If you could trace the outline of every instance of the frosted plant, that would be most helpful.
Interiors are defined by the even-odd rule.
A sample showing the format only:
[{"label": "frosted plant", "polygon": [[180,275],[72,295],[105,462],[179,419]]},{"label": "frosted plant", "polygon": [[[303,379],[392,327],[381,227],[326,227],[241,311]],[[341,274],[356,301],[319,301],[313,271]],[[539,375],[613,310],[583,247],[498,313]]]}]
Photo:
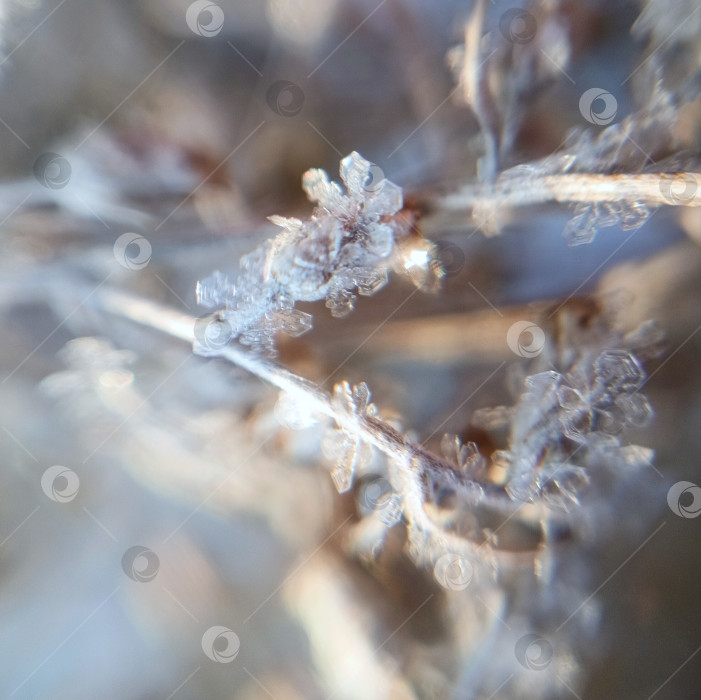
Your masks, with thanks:
[{"label": "frosted plant", "polygon": [[[631,112],[612,123],[576,128],[564,139],[582,84],[578,67],[569,64],[582,53],[570,18],[582,18],[577,4],[548,0],[530,5],[532,12],[478,0],[465,35],[465,47],[454,56],[464,99],[473,109],[484,138],[473,184],[450,180],[454,194],[437,195],[421,150],[411,145],[399,157],[426,187],[405,193],[354,152],[341,161],[339,185],[321,170],[311,170],[302,179],[314,209],[308,218],[271,217],[271,239],[197,283],[197,301],[213,313],[199,320],[176,311],[172,294],[187,307],[194,282],[190,259],[221,255],[221,247],[200,246],[201,229],[214,222],[247,234],[238,209],[220,217],[210,197],[238,199],[238,191],[264,192],[274,202],[279,193],[264,163],[279,163],[287,138],[306,144],[292,121],[278,113],[277,137],[248,143],[252,156],[220,159],[229,150],[216,143],[210,155],[182,149],[168,137],[167,158],[150,160],[142,146],[157,139],[126,113],[135,130],[138,158],[123,160],[124,140],[101,153],[97,137],[72,159],[72,188],[52,190],[28,178],[33,192],[8,183],[5,304],[18,305],[11,327],[34,317],[34,301],[50,295],[57,323],[37,349],[29,379],[49,367],[53,345],[67,332],[94,335],[97,331],[112,342],[83,338],[66,346],[67,371],[50,375],[41,385],[90,440],[88,459],[102,460],[111,468],[86,470],[84,502],[92,508],[87,486],[114,476],[123,461],[135,480],[150,485],[161,506],[170,498],[192,505],[193,514],[221,511],[225,518],[211,527],[182,528],[173,551],[163,545],[163,573],[186,585],[172,593],[189,618],[229,624],[226,617],[243,620],[265,594],[266,557],[278,560],[279,579],[269,584],[274,598],[262,613],[271,622],[248,625],[242,647],[247,665],[242,682],[229,679],[243,695],[269,687],[276,697],[330,695],[337,684],[349,697],[548,697],[584,694],[587,654],[599,661],[610,634],[601,629],[601,588],[619,569],[607,554],[624,543],[619,527],[636,527],[653,509],[642,507],[647,493],[665,505],[645,479],[653,450],[629,442],[637,429],[647,427],[653,414],[645,395],[645,363],[659,337],[651,326],[626,335],[600,311],[564,324],[569,305],[541,322],[547,345],[540,356],[519,363],[512,404],[481,409],[471,419],[467,400],[428,438],[426,426],[433,417],[449,414],[450,383],[480,375],[475,345],[486,355],[485,365],[509,357],[504,322],[524,309],[505,306],[530,300],[527,274],[547,275],[540,254],[545,236],[524,243],[514,275],[508,269],[512,240],[467,243],[466,213],[488,233],[497,232],[513,208],[552,201],[574,209],[566,234],[571,244],[590,242],[598,230],[611,225],[633,230],[646,221],[657,206],[698,206],[699,157],[679,151],[670,128],[698,82],[698,15],[687,1],[670,10],[659,0],[648,0],[633,36],[648,42],[645,60],[631,84]],[[443,235],[445,214],[456,211],[463,218],[454,235],[466,265],[461,279],[448,279],[445,297],[428,301],[409,295],[403,317],[380,329],[385,345],[368,346],[348,368],[347,379],[327,389],[303,376],[309,371],[315,378],[336,366],[336,350],[365,336],[359,322],[322,327],[310,352],[305,342],[289,344],[288,367],[271,359],[277,333],[304,334],[323,303],[339,319],[351,312],[359,295],[372,295],[388,282],[390,268],[406,274],[417,287],[433,288],[440,275],[432,242],[421,237],[413,223],[419,200],[427,230]],[[200,609],[201,601],[222,601],[228,597],[216,578],[209,546],[197,548],[207,556],[183,556],[203,531],[221,548],[221,567],[239,582],[247,578],[258,599],[246,610]],[[138,224],[152,238],[154,259],[148,271],[127,270],[112,259],[112,220]],[[532,148],[561,144],[554,154],[526,162],[518,150],[534,132],[533,108],[543,109],[539,97],[557,79],[565,88],[552,101],[563,108],[546,126],[564,125]],[[412,364],[408,327],[423,333],[424,358],[453,342],[451,365],[432,356],[441,386]],[[410,82],[428,116],[415,145],[451,111],[424,90],[427,79],[414,65]],[[257,628],[283,640],[274,657],[283,661],[256,686]],[[192,360],[170,338],[155,342],[152,328],[193,344],[198,354],[222,358],[273,387],[222,369],[222,363]],[[475,292],[484,278],[471,274],[488,256],[493,264],[483,267],[493,286],[478,293],[498,304],[477,319],[466,283]],[[419,2],[376,9],[386,27],[396,26],[399,16],[404,36]],[[23,224],[11,215],[29,194],[28,207],[59,206]],[[447,169],[460,164],[462,176],[475,165],[438,148],[430,152]],[[318,89],[324,122],[336,126],[339,108]],[[212,668],[190,675],[182,692],[202,697],[213,695],[195,684]],[[254,519],[244,521],[241,531],[234,530],[237,511],[254,514],[267,531],[259,541]],[[160,637],[176,638],[199,655],[198,640],[162,627]],[[150,625],[162,614],[152,595],[139,621]],[[34,335],[8,343],[8,354],[27,353]],[[286,655],[286,639],[304,639],[302,659]],[[290,613],[306,637],[279,632]],[[241,24],[227,22],[228,49],[237,46]],[[258,171],[260,189],[244,187],[242,170]],[[401,95],[403,82],[391,86],[398,113],[407,113]],[[434,335],[431,314],[458,332]],[[29,511],[4,519],[10,536]],[[342,86],[334,71],[312,86]],[[160,526],[150,498],[144,520]],[[644,590],[636,603],[649,609],[655,598]],[[24,270],[29,253],[51,252]],[[390,374],[397,368],[409,377],[401,388]],[[302,130],[315,126],[312,110],[300,120]],[[604,3],[584,13],[609,18]],[[573,90],[561,79],[571,70],[579,85]],[[460,142],[464,119],[446,136]],[[246,551],[235,551],[226,536],[235,535]],[[332,677],[356,676],[354,689]],[[543,207],[538,214],[554,220],[555,207]],[[2,550],[31,556],[35,547]],[[394,139],[393,126],[374,145]],[[372,379],[393,360],[387,377]],[[279,538],[297,545],[278,550]],[[83,551],[68,537],[65,549]],[[99,175],[99,191],[86,186]],[[391,50],[391,33],[379,38]],[[148,327],[140,330],[115,314]]]},{"label": "frosted plant", "polygon": [[[649,405],[641,393],[645,380],[641,361],[655,355],[660,345],[659,330],[649,322],[630,334],[617,331],[605,314],[589,314],[587,324],[566,306],[555,319],[568,332],[548,333],[546,349],[531,364],[514,406],[479,410],[472,421],[495,435],[509,429],[504,448],[482,453],[478,445],[449,434],[442,438],[443,459],[382,418],[366,384],[337,383],[330,397],[312,383],[253,352],[229,343],[215,352],[280,389],[280,411],[288,428],[308,429],[313,415],[329,432],[323,450],[330,459],[333,482],[341,492],[352,490],[360,472],[366,474],[372,459],[372,472],[387,476],[368,482],[378,493],[363,491],[360,519],[349,534],[351,551],[375,559],[390,530],[406,526],[407,552],[416,563],[432,570],[438,584],[456,595],[464,591],[463,606],[501,589],[500,610],[486,644],[514,649],[536,629],[550,648],[547,673],[534,677],[518,669],[511,688],[529,689],[537,679],[540,696],[552,696],[560,678],[579,689],[582,674],[573,661],[586,654],[599,630],[598,602],[593,596],[588,555],[576,547],[560,546],[556,539],[564,533],[591,547],[611,537],[616,491],[629,492],[653,457],[651,449],[627,444],[626,428],[645,425],[651,416]],[[106,309],[191,341],[195,339],[196,320],[111,290],[99,296]],[[476,658],[465,684],[470,689],[492,687],[514,672],[506,662],[481,668]],[[529,528],[529,540],[514,550],[501,540],[512,528]],[[559,631],[564,618],[570,626],[566,634]]]},{"label": "frosted plant", "polygon": [[[226,331],[220,343],[235,337],[245,344],[272,351],[274,333],[281,331],[293,336],[301,335],[312,327],[312,316],[295,308],[295,302],[324,300],[334,316],[343,317],[353,310],[356,294],[372,295],[386,284],[394,240],[404,230],[392,219],[402,208],[402,193],[399,187],[384,178],[379,169],[354,151],[340,162],[340,175],[346,189],[345,195],[337,183],[330,182],[326,173],[319,169],[310,170],[303,176],[303,187],[309,198],[318,205],[308,221],[272,215],[269,219],[283,230],[277,236],[241,259],[241,271],[234,284],[228,276],[218,271],[197,284],[197,302],[212,309],[218,308],[218,319],[225,325]],[[200,351],[206,353],[210,343],[200,343]]]},{"label": "frosted plant", "polygon": [[[656,55],[687,21],[681,19],[662,41],[652,19],[667,12],[660,3],[650,1],[635,27],[637,37],[651,36],[651,52],[634,81],[637,109],[619,121],[611,123],[618,113],[617,98],[605,90],[591,89],[580,97],[580,112],[596,129],[570,129],[561,148],[548,157],[502,170],[502,163],[514,160],[513,145],[525,90],[529,96],[556,71],[566,71],[570,55],[562,29],[567,21],[556,1],[534,11],[515,10],[526,36],[508,36],[507,48],[498,32],[487,32],[486,2],[477,1],[466,31],[465,46],[453,53],[452,60],[467,103],[477,116],[483,137],[485,154],[479,163],[480,184],[471,183],[440,199],[439,206],[447,210],[470,211],[474,222],[488,235],[499,233],[509,208],[550,201],[574,204],[574,215],[563,233],[572,246],[591,242],[599,229],[618,225],[623,230],[637,229],[644,224],[653,209],[662,206],[701,206],[698,184],[701,180],[701,164],[698,158],[677,152],[671,128],[679,119],[679,106],[691,101],[699,90],[697,48],[688,42],[690,27],[666,47],[694,54],[690,58],[696,80],[678,84],[679,76],[668,77]],[[686,16],[698,19],[698,13],[685,4],[677,8],[676,17]],[[594,103],[604,101],[603,112],[595,110]],[[546,66],[541,53],[550,57]],[[665,16],[665,26],[674,22]],[[510,17],[508,12],[502,16],[502,22]]]}]

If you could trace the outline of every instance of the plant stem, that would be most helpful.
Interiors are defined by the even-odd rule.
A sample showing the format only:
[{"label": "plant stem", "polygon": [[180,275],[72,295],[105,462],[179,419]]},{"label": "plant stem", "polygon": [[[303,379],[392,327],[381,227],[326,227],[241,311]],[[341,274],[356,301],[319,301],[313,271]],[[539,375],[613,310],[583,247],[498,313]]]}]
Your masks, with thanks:
[{"label": "plant stem", "polygon": [[[522,175],[511,174],[498,178],[494,184],[471,184],[456,192],[440,198],[438,203],[446,209],[454,211],[470,210],[478,206],[524,206],[552,201],[561,202],[594,202],[640,201],[654,205],[687,206],[701,206],[701,194],[695,183],[701,182],[701,172],[625,174],[563,174],[543,176],[535,176],[526,172]],[[680,195],[669,194],[671,185],[677,188],[683,184],[688,191]]]},{"label": "plant stem", "polygon": [[[335,409],[328,395],[311,382],[275,363],[230,344],[212,353],[233,363],[301,401],[312,410],[334,419],[339,427],[372,445],[388,456],[396,468],[400,471],[407,517],[432,537],[442,540],[443,544],[450,543],[453,549],[467,551],[474,555],[482,545],[445,531],[431,520],[424,509],[428,493],[427,484],[433,479],[439,480],[474,501],[475,489],[481,489],[482,494],[474,505],[482,506],[512,515],[525,505],[512,502],[501,485],[476,482],[417,443],[407,440],[401,433],[379,418],[371,416],[350,415]],[[195,341],[195,323],[199,319],[116,290],[105,290],[98,293],[96,303],[102,310],[164,332],[172,336],[191,343]],[[540,510],[541,506],[536,504],[528,508]],[[512,552],[501,552],[505,555],[514,556]]]}]

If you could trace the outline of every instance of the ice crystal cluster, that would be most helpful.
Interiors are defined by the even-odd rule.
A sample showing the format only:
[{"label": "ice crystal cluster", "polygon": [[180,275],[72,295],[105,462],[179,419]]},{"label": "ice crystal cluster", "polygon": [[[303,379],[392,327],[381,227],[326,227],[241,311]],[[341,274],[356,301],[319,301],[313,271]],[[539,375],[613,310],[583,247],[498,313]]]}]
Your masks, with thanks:
[{"label": "ice crystal cluster", "polygon": [[610,336],[606,348],[584,341],[575,355],[561,367],[538,372],[525,377],[522,391],[515,406],[483,409],[475,413],[472,423],[488,430],[509,429],[508,447],[491,455],[492,466],[506,470],[505,489],[515,502],[540,502],[551,508],[567,511],[577,504],[593,473],[603,465],[634,468],[650,465],[653,455],[651,450],[627,443],[624,437],[626,429],[646,427],[652,418],[652,410],[647,398],[640,392],[647,377],[636,354],[652,354],[661,333],[655,324],[647,323],[635,332],[624,336]]},{"label": "ice crystal cluster", "polygon": [[[627,173],[657,172],[661,169],[682,170],[690,164],[664,157],[672,144],[667,133],[667,125],[676,121],[677,108],[672,94],[663,88],[658,80],[648,91],[646,103],[640,110],[606,127],[574,128],[568,132],[562,149],[547,157],[531,163],[518,165],[502,172],[498,179],[503,187],[526,190],[537,183],[539,178],[546,180],[552,175],[603,174],[616,175]],[[646,222],[655,203],[647,202],[642,197],[632,198],[626,194],[622,185],[616,197],[606,201],[581,201],[573,206],[573,215],[562,233],[571,247],[591,243],[600,229],[618,226],[625,231],[639,228]],[[496,217],[494,201],[477,207],[475,217],[486,225]]]},{"label": "ice crystal cluster", "polygon": [[[303,177],[303,187],[310,200],[317,204],[309,220],[273,216],[269,219],[283,230],[278,235],[242,258],[238,277],[234,281],[227,275],[219,271],[197,284],[197,303],[218,311],[218,319],[226,325],[226,339],[235,338],[255,348],[272,351],[275,332],[282,331],[293,336],[301,335],[312,327],[312,316],[294,307],[296,302],[326,300],[326,305],[334,316],[343,317],[352,311],[357,294],[372,295],[386,284],[396,228],[391,219],[402,207],[402,190],[384,177],[379,168],[363,158],[355,151],[341,161],[340,172],[346,193],[320,169],[309,170]],[[207,342],[200,342],[200,351],[207,351]]]}]

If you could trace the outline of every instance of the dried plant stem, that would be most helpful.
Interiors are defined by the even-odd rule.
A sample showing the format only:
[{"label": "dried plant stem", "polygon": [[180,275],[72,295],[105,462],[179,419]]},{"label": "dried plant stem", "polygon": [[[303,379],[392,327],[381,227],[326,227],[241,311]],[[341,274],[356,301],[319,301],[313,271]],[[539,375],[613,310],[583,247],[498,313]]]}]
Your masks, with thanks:
[{"label": "dried plant stem", "polygon": [[499,154],[500,150],[499,137],[500,128],[498,114],[488,84],[488,73],[482,67],[489,57],[482,59],[481,42],[483,34],[487,0],[476,0],[471,18],[465,28],[465,52],[461,78],[463,85],[463,99],[471,107],[477,118],[485,141],[485,156],[481,163],[480,178],[486,182],[494,182],[499,169]]},{"label": "dried plant stem", "polygon": [[[481,491],[481,495],[475,505],[484,506],[510,516],[525,506],[513,502],[500,485],[479,483],[471,480],[452,465],[442,460],[419,444],[406,439],[401,433],[379,418],[371,416],[350,415],[335,409],[328,395],[311,382],[275,363],[233,345],[226,345],[211,355],[226,359],[297,399],[312,411],[333,418],[340,428],[356,436],[386,454],[398,470],[407,517],[427,534],[441,540],[444,546],[475,555],[482,545],[451,534],[432,521],[424,509],[428,491],[427,484],[434,477],[475,501],[475,491]],[[96,295],[96,303],[102,310],[137,322],[191,343],[196,339],[194,330],[197,319],[152,302],[113,290],[105,290]],[[524,553],[524,561],[532,561],[532,554]],[[501,552],[512,558],[514,553]],[[490,556],[499,553],[490,549]],[[537,504],[530,508],[541,509]]]},{"label": "dried plant stem", "polygon": [[[641,201],[651,205],[692,206],[701,206],[701,194],[696,185],[701,179],[701,172],[625,174],[562,174],[536,177],[526,172],[520,176],[510,173],[497,179],[493,185],[481,184],[469,185],[454,193],[440,198],[438,204],[447,210],[466,211],[477,207],[500,206],[523,206],[553,201],[567,203],[583,202],[587,203],[628,201],[633,202]],[[686,190],[681,194],[674,194],[677,188]]]}]

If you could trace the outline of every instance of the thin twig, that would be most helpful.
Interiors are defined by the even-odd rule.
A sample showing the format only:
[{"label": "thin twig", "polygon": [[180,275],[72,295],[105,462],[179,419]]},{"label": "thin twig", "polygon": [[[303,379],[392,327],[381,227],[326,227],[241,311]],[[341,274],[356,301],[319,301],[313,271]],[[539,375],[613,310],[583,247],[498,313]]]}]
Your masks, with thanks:
[{"label": "thin twig", "polygon": [[[481,544],[452,534],[433,522],[424,509],[428,493],[427,485],[433,478],[450,485],[459,493],[469,494],[473,502],[475,491],[482,491],[477,504],[509,515],[524,505],[512,501],[501,486],[473,481],[419,444],[409,440],[387,423],[374,416],[349,414],[336,410],[329,396],[312,383],[275,363],[231,344],[212,352],[213,356],[224,358],[303,402],[311,410],[334,419],[340,428],[354,435],[383,452],[401,472],[406,516],[427,534],[451,550],[475,555]],[[194,328],[198,319],[116,290],[107,290],[100,293],[96,301],[102,310],[131,320],[191,343],[196,340]],[[501,552],[506,556],[519,558],[517,554],[523,554],[523,560],[532,562],[532,553]]]},{"label": "thin twig", "polygon": [[499,170],[499,137],[500,129],[498,113],[488,83],[488,77],[485,65],[489,58],[482,59],[481,45],[486,11],[486,0],[477,0],[470,19],[465,28],[465,49],[461,79],[463,83],[465,101],[472,109],[479,123],[485,143],[485,155],[480,176],[485,182],[493,182]]},{"label": "thin twig", "polygon": [[[481,184],[472,184],[439,199],[438,204],[447,210],[458,211],[468,211],[476,207],[526,206],[550,201],[563,202],[594,202],[641,201],[652,205],[689,206],[701,206],[701,193],[695,184],[701,182],[701,172],[625,174],[563,174],[544,176],[535,176],[526,172],[521,176],[508,171],[499,177],[493,185]],[[676,189],[685,189],[681,194],[675,194]]]}]

